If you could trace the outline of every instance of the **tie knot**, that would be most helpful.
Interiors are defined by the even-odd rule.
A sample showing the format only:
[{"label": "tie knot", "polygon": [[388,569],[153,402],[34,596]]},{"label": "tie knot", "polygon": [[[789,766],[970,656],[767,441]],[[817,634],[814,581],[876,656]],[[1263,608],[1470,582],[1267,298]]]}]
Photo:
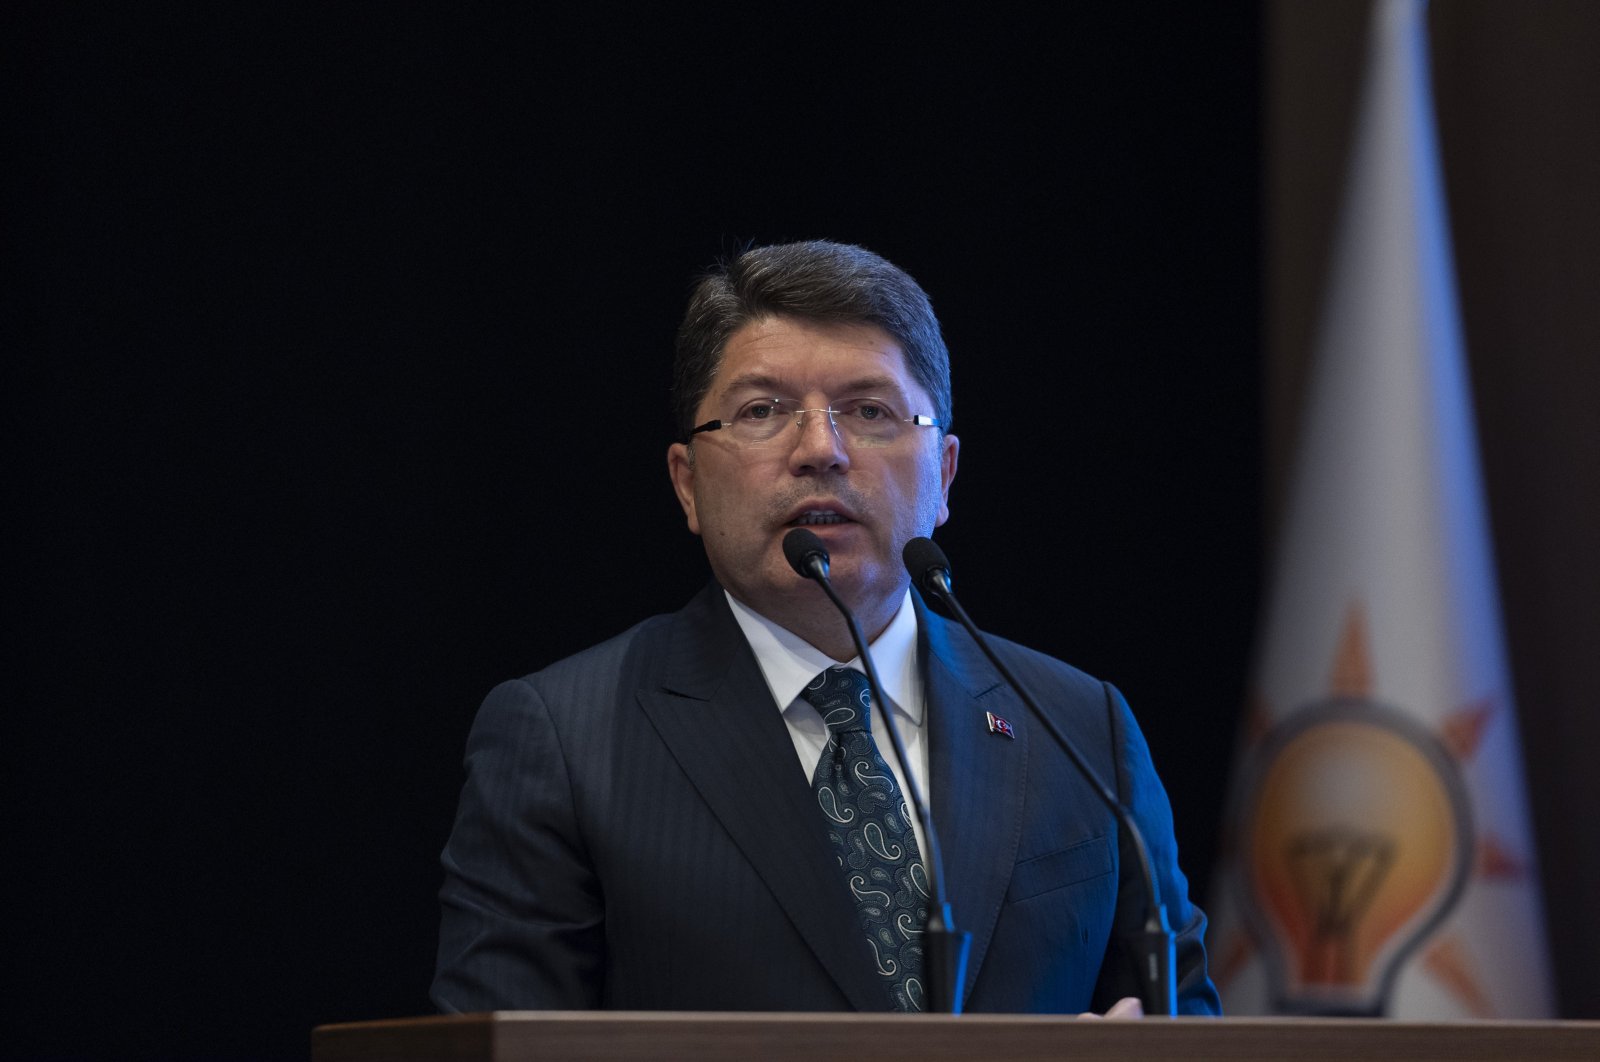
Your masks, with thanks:
[{"label": "tie knot", "polygon": [[835,735],[851,731],[871,729],[870,718],[871,696],[866,676],[861,672],[847,667],[830,667],[818,675],[802,693],[803,697],[816,708],[831,733]]}]

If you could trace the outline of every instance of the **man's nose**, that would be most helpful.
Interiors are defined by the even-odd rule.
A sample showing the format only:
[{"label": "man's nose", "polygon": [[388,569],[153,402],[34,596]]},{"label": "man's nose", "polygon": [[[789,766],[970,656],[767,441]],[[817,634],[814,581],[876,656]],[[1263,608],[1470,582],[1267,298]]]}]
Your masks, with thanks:
[{"label": "man's nose", "polygon": [[809,409],[796,412],[798,437],[790,457],[791,470],[797,473],[831,469],[843,471],[849,468],[849,455],[830,409]]}]

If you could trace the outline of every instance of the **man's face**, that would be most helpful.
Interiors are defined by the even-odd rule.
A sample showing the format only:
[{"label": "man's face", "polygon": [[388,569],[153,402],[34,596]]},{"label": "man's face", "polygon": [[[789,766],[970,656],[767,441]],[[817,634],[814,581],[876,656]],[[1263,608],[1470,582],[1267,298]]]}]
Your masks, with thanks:
[{"label": "man's face", "polygon": [[[823,414],[807,413],[762,448],[743,447],[728,429],[698,434],[691,447],[677,443],[669,449],[669,469],[690,530],[702,536],[713,573],[732,596],[780,623],[792,607],[813,608],[819,591],[793,572],[780,547],[787,531],[807,525],[829,548],[832,582],[853,609],[872,609],[900,596],[909,581],[899,556],[906,540],[929,534],[948,518],[947,495],[957,467],[958,440],[936,428],[907,425],[890,443],[855,444]],[[773,317],[747,324],[729,339],[711,388],[697,410],[696,422],[730,418],[750,399],[793,398],[805,409],[824,409],[851,398],[873,397],[885,401],[899,416],[934,415],[932,399],[908,371],[900,346],[878,327]]]}]

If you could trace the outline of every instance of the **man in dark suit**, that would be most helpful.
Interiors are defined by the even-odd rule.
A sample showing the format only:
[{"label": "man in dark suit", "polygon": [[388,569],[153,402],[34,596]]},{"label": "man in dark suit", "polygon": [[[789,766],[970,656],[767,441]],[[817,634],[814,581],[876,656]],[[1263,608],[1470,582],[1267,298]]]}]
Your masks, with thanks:
[{"label": "man in dark suit", "polygon": [[[945,855],[948,896],[974,943],[962,995],[966,1010],[1054,1012],[1102,1011],[1138,989],[1125,937],[1141,928],[1143,903],[1134,860],[1111,816],[965,633],[923,607],[899,558],[905,542],[944,523],[960,446],[950,426],[949,359],[927,297],[908,275],[859,247],[809,243],[751,249],[699,284],[678,335],[674,394],[683,439],[669,448],[669,471],[691,531],[701,537],[716,581],[684,608],[489,694],[468,740],[468,780],[444,858],[443,919],[433,998],[443,1010],[574,1008],[734,1010],[920,1010],[926,1003],[919,936],[927,916],[925,837],[903,802],[912,779],[928,794]],[[999,651],[1141,823],[1178,938],[1180,1011],[1217,1013],[1203,948],[1204,916],[1187,901],[1166,798],[1126,704],[1113,688],[1021,646],[999,641]],[[889,705],[872,703],[844,622],[824,595],[789,566],[780,542],[797,525],[817,533],[831,554],[831,578],[871,642]],[[906,735],[908,764],[880,754],[887,712]]]}]

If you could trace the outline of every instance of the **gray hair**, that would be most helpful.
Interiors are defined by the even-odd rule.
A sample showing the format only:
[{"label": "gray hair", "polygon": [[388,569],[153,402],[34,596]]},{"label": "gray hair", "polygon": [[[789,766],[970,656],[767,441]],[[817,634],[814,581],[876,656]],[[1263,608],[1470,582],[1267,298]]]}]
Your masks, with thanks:
[{"label": "gray hair", "polygon": [[819,241],[749,248],[731,259],[723,259],[697,282],[676,337],[672,399],[674,418],[681,438],[693,428],[697,407],[709,391],[729,338],[745,324],[773,316],[828,322],[867,324],[881,328],[901,347],[910,373],[933,399],[935,416],[946,431],[952,420],[952,400],[948,351],[928,296],[912,277],[885,259],[858,246]]}]

